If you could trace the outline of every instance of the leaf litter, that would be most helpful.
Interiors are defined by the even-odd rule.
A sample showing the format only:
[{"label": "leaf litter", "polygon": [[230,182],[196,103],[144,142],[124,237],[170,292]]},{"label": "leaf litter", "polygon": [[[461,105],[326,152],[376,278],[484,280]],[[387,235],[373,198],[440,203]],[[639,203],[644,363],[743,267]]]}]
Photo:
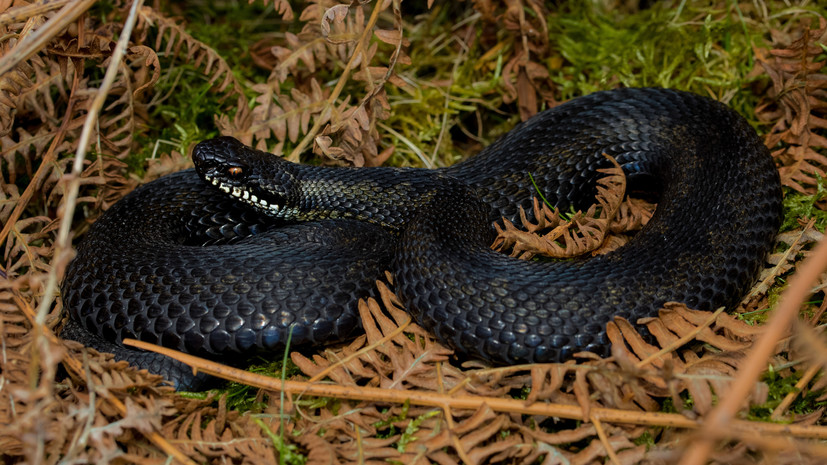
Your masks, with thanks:
[{"label": "leaf litter", "polygon": [[[705,435],[718,442],[708,459],[715,463],[818,463],[825,458],[823,418],[825,380],[819,373],[827,357],[819,320],[827,306],[819,283],[812,301],[801,305],[803,318],[784,339],[772,342],[771,374],[751,383],[748,397],[726,396],[765,327],[721,312],[701,312],[671,303],[656,317],[632,323],[618,318],[607,326],[614,353],[605,360],[586,353],[567,363],[494,368],[457,358],[409,318],[393,293],[391,276],[377,283],[380,298],[359,302],[365,334],[343,345],[288,356],[301,373],[286,381],[265,377],[250,411],[232,407],[228,392],[213,391],[196,398],[175,393],[162,379],[57,337],[62,317],[60,299],[40,313],[50,273],[62,273],[68,259],[53,254],[67,195],[67,178],[88,110],[131,4],[114,2],[112,10],[90,10],[32,54],[20,53],[38,29],[66,14],[62,2],[0,5],[4,75],[0,76],[0,216],[3,257],[0,283],[0,458],[11,463],[94,462],[270,463],[670,463],[706,433],[698,426],[718,405],[734,403],[740,413],[724,436]],[[563,99],[554,77],[571,65],[549,28],[570,21],[566,5],[554,12],[536,0],[478,1],[466,13],[436,4],[409,17],[396,1],[344,4],[316,0],[298,14],[283,0],[262,7],[294,32],[261,35],[249,57],[265,72],[257,83],[236,74],[229,59],[186,30],[180,18],[148,5],[138,9],[136,27],[96,126],[92,147],[82,170],[73,231],[80,236],[103,210],[138,185],[189,165],[184,153],[193,142],[221,132],[295,160],[310,146],[322,163],[369,166],[387,163],[450,163],[460,146],[450,135],[464,133],[469,153],[501,130],[484,131],[480,123],[504,105],[523,119]],[[825,20],[821,11],[805,14],[762,2],[716,8],[680,11],[686,24],[707,24],[705,18],[767,27],[770,42],[751,44],[755,66],[743,76],[757,104],[754,110],[790,195],[816,195],[825,167]],[[622,177],[616,171],[592,211],[567,217],[535,201],[535,222],[522,225],[527,231],[554,231],[542,240],[505,225],[507,247],[519,256],[550,252],[563,257],[617,246],[624,235],[645,223],[653,208],[623,196]],[[176,86],[192,74],[201,79],[211,101],[214,130],[180,120],[169,149],[134,172],[136,142],[163,114],[159,109],[176,98]],[[764,314],[788,277],[822,237],[809,218],[801,217],[794,228],[781,234],[761,280],[739,310]],[[431,42],[457,55],[446,79],[429,79],[416,69],[423,53],[407,31],[421,31],[423,22],[457,13],[467,15]],[[440,132],[428,132],[419,121],[403,118],[407,98],[433,115],[421,119]],[[682,84],[698,92],[732,97],[706,78]],[[778,402],[771,379],[797,379]],[[771,408],[773,422],[748,419],[756,408]],[[458,72],[472,73],[473,85],[457,86]],[[735,53],[714,42],[707,56]],[[794,402],[811,397],[811,406],[796,412]],[[192,68],[176,78],[172,71],[182,62]],[[768,8],[777,13],[770,28]],[[366,401],[359,391],[375,393]]]}]

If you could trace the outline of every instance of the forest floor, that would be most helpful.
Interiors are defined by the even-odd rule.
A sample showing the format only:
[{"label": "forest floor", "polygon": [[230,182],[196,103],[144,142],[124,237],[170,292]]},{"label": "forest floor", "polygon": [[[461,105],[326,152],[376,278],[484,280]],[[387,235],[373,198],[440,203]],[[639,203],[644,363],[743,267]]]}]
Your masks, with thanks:
[{"label": "forest floor", "polygon": [[[649,463],[824,463],[827,344],[823,336],[827,243],[819,244],[827,219],[824,179],[827,157],[827,8],[808,1],[594,1],[480,0],[472,2],[286,2],[143,2],[76,0],[14,2],[0,0],[0,146],[0,428],[0,461],[11,463],[417,463],[626,464]],[[772,152],[784,189],[784,223],[760,280],[735,311],[710,313],[670,304],[658,316],[639,323],[618,319],[607,325],[614,351],[608,359],[585,355],[566,363],[493,368],[474,362],[463,363],[408,317],[392,290],[392,279],[378,285],[378,298],[358,303],[365,333],[346,344],[310,351],[288,351],[245,371],[176,355],[202,370],[232,380],[226,389],[178,394],[160,378],[58,337],[65,317],[57,289],[74,247],[99,214],[138,185],[192,165],[187,155],[196,142],[224,133],[293,161],[356,166],[446,166],[468,157],[538,111],[593,91],[632,86],[660,86],[690,91],[725,102],[749,120]],[[641,338],[634,323],[645,325],[657,341]],[[626,204],[643,217],[639,204]]]}]

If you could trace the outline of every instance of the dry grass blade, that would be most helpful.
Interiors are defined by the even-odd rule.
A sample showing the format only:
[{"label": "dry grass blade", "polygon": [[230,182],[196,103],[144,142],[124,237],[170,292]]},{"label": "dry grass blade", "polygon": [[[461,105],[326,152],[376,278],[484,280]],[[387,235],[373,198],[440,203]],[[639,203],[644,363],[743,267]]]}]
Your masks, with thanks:
[{"label": "dry grass blade", "polygon": [[39,1],[26,5],[17,6],[1,14],[0,15],[0,25],[3,25],[24,20],[37,15],[41,15],[45,13],[62,7],[67,3],[74,0],[39,0]]},{"label": "dry grass blade", "polygon": [[363,32],[340,77],[330,96],[328,97],[326,111],[322,113],[322,117],[316,120],[313,126],[286,159],[297,162],[301,153],[307,148],[311,141],[315,138],[322,126],[327,120],[325,113],[333,108],[334,103],[342,91],[353,69],[358,62],[362,60],[362,49],[367,46],[367,42],[373,33],[373,29],[383,8],[383,2],[376,2],[368,22],[364,27]]}]

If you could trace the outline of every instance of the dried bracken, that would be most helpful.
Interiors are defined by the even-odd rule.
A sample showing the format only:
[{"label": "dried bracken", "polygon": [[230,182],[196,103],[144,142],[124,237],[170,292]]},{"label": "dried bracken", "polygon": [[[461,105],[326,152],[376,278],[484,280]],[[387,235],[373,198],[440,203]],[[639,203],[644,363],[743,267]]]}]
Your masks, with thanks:
[{"label": "dried bracken", "polygon": [[624,244],[628,238],[626,234],[639,229],[651,218],[655,206],[631,197],[624,199],[626,187],[625,175],[616,161],[612,159],[613,168],[598,170],[606,176],[597,181],[597,191],[595,203],[585,212],[579,211],[564,219],[559,211],[555,211],[535,196],[533,210],[534,223],[529,220],[524,210],[520,211],[522,230],[507,220],[503,219],[503,226],[495,225],[499,235],[491,248],[504,252],[510,251],[511,256],[529,260],[537,254],[552,258],[571,258],[589,253],[596,254],[606,253]]},{"label": "dried bracken", "polygon": [[755,112],[767,122],[774,122],[766,140],[767,146],[774,150],[772,155],[782,164],[780,169],[782,184],[803,193],[814,193],[818,177],[824,177],[827,158],[818,150],[827,148],[827,138],[822,134],[827,127],[827,74],[822,73],[823,64],[820,60],[824,53],[822,45],[827,35],[827,19],[820,18],[818,28],[804,26],[799,37],[792,41],[784,36],[775,38],[778,47],[769,51],[758,49],[756,55],[759,62],[772,79],[772,86],[762,105]]},{"label": "dried bracken", "polygon": [[[594,79],[581,92],[628,82],[629,68],[609,79],[570,67],[567,48],[594,45],[575,36],[555,44],[553,31],[572,22],[565,9],[598,7],[564,2],[558,7],[534,0],[430,2],[414,16],[398,0],[347,2],[314,0],[302,6],[282,0],[264,1],[263,14],[279,30],[251,40],[249,59],[264,72],[254,81],[234,68],[233,57],[219,51],[167,10],[120,1],[93,7],[93,0],[0,2],[0,251],[0,460],[11,463],[81,462],[286,463],[670,463],[680,459],[732,463],[824,463],[823,413],[827,348],[819,325],[827,306],[822,275],[812,303],[782,302],[780,324],[757,326],[722,312],[701,312],[671,303],[656,317],[633,323],[618,318],[607,327],[614,354],[605,360],[586,353],[565,364],[490,367],[459,359],[410,319],[393,292],[392,276],[377,284],[378,298],[359,302],[365,334],[337,347],[283,354],[297,368],[284,380],[191,359],[202,370],[256,386],[242,410],[227,391],[190,399],[174,392],[162,379],[55,336],[63,319],[60,301],[48,298],[69,259],[67,234],[82,235],[98,215],[138,185],[188,166],[187,148],[198,139],[220,132],[297,160],[311,149],[321,163],[363,166],[382,165],[396,149],[402,164],[440,165],[478,148],[504,129],[491,129],[490,115],[510,114],[509,125],[573,93],[574,83]],[[708,8],[681,5],[657,32],[710,36],[732,24],[727,40],[694,47],[696,66],[711,73],[674,72],[676,64],[666,63],[653,82],[650,68],[635,85],[676,83],[729,100],[751,90],[785,186],[802,195],[813,195],[814,213],[790,221],[758,284],[742,303],[745,316],[767,312],[779,291],[777,284],[799,268],[816,269],[826,261],[813,246],[824,236],[816,226],[827,145],[824,48],[827,21],[819,14],[758,3],[711,2]],[[541,239],[504,225],[503,242],[515,255],[600,253],[620,244],[614,240],[645,225],[654,206],[624,196],[623,172],[611,171],[592,211],[575,214],[567,223],[538,200],[528,230],[556,233]],[[196,92],[214,102],[194,127],[175,120],[177,134],[169,140],[146,139],[182,88],[175,84],[193,74],[204,85]],[[759,27],[750,51],[759,67],[722,85],[742,30]],[[588,29],[610,34],[616,26],[591,14]],[[641,42],[641,62],[660,56]],[[799,308],[808,316],[790,329],[789,321]],[[429,109],[427,117],[404,113],[415,105]],[[73,177],[74,154],[89,152]],[[115,60],[119,39],[125,42],[123,59]],[[816,273],[797,289],[812,290]],[[634,2],[619,2],[624,10],[639,11]],[[102,78],[109,68],[114,72],[111,83]],[[414,30],[425,45],[411,40]]]},{"label": "dried bracken", "polygon": [[[257,95],[250,119],[235,125],[229,131],[241,140],[258,148],[281,153],[285,141],[297,144],[287,159],[298,162],[300,153],[313,141],[314,152],[331,160],[357,166],[379,166],[391,152],[379,154],[376,122],[387,118],[390,106],[385,92],[385,83],[393,79],[396,63],[409,64],[410,60],[403,52],[402,19],[397,2],[376,2],[368,17],[365,12],[367,5],[356,4],[350,5],[321,1],[307,7],[300,15],[304,25],[300,34],[286,33],[284,45],[257,44],[256,50],[267,50],[256,54],[257,62],[273,68],[267,82],[253,85],[252,89]],[[357,102],[351,102],[351,97],[340,95],[351,74],[353,79],[365,83],[365,95]],[[340,74],[338,83],[332,91],[323,91],[314,75],[323,71]],[[392,46],[393,50],[386,66],[373,66],[380,42]],[[381,29],[376,26],[380,13],[386,9],[392,10],[395,29]],[[281,92],[282,84],[289,79],[296,84],[288,95]],[[280,143],[269,147],[265,144],[274,138]]]}]

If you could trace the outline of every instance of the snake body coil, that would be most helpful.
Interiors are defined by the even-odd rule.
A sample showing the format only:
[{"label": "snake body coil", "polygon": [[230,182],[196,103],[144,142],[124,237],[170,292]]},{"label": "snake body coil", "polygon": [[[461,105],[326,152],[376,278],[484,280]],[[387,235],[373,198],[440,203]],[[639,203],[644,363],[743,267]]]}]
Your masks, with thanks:
[{"label": "snake body coil", "polygon": [[[354,303],[369,293],[385,268],[393,271],[403,301],[416,320],[449,345],[469,355],[497,363],[558,362],[583,349],[606,354],[605,324],[616,314],[632,321],[654,314],[665,301],[680,301],[700,310],[735,305],[753,283],[781,222],[779,178],[767,150],[744,119],[721,104],[692,94],[660,89],[625,89],[591,94],[536,115],[471,159],[448,169],[328,168],[291,164],[225,137],[202,142],[192,152],[197,167],[142,186],[105,213],[81,244],[63,286],[63,297],[72,320],[67,334],[176,379],[183,388],[189,381],[162,357],[123,349],[117,342],[129,336],[198,355],[246,354],[283,348],[290,330],[294,344],[319,343],[347,338],[358,325]],[[603,154],[614,156],[633,185],[642,179],[661,188],[655,217],[627,245],[607,255],[566,262],[523,262],[491,251],[492,222],[502,217],[517,221],[520,206],[529,211],[536,186],[555,206],[584,208],[593,200],[598,169],[610,166]],[[310,222],[277,228],[284,219]]]}]

